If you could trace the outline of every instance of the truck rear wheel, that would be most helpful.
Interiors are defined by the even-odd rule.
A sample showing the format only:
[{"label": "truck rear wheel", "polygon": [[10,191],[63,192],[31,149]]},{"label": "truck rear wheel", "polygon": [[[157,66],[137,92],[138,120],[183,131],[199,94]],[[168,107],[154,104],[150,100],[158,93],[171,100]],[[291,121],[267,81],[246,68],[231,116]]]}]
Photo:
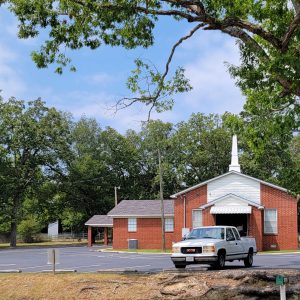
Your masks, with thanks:
[{"label": "truck rear wheel", "polygon": [[253,252],[250,250],[247,256],[244,260],[244,263],[245,267],[252,267],[253,263]]}]

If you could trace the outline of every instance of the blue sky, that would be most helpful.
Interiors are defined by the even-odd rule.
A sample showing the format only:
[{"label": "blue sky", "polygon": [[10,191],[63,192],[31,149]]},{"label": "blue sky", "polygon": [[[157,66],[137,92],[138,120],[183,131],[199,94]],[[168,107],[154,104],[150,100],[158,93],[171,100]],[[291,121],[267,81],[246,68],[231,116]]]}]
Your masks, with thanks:
[{"label": "blue sky", "polygon": [[[166,19],[161,20],[155,30],[155,46],[149,49],[126,50],[121,48],[102,47],[93,51],[85,49],[68,53],[77,69],[75,73],[65,70],[62,76],[54,73],[54,66],[44,69],[37,69],[30,57],[31,51],[39,49],[42,38],[23,40],[17,39],[17,23],[14,17],[1,8],[0,13],[0,20],[2,27],[2,33],[0,37],[0,88],[5,99],[12,96],[25,100],[31,100],[40,97],[49,105],[71,113],[76,120],[83,115],[96,118],[102,127],[110,126],[121,132],[131,128],[138,130],[141,122],[147,119],[148,108],[138,104],[114,114],[112,107],[118,99],[131,94],[125,87],[126,80],[134,66],[133,62],[135,58],[149,59],[162,70],[165,61],[173,44],[191,29],[192,25],[185,22],[177,22]],[[239,113],[244,103],[244,98],[228,73],[224,62],[238,64],[239,59],[238,50],[234,40],[218,32],[208,31],[210,32],[200,31],[178,48],[172,63],[172,67],[183,66],[186,70],[186,74],[194,89],[190,92],[176,96],[173,110],[159,114],[153,113],[151,118],[157,118],[175,123],[189,118],[192,113],[223,113],[227,111]]]}]

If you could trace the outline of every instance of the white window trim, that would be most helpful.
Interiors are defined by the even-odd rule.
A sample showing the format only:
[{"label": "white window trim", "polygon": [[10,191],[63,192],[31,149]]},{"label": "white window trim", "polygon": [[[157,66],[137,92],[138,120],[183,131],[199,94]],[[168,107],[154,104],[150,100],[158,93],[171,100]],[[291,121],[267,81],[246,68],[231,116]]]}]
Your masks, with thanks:
[{"label": "white window trim", "polygon": [[[165,232],[174,232],[174,218],[168,217],[164,219],[165,225]],[[172,228],[173,229],[167,229],[167,224],[166,224],[168,220],[172,220],[172,226],[171,224]]]},{"label": "white window trim", "polygon": [[[128,218],[128,232],[136,232],[137,230],[137,218]],[[135,222],[132,222],[136,224],[132,224],[130,221],[134,221]]]},{"label": "white window trim", "polygon": [[[269,235],[277,235],[278,233],[278,209],[274,208],[265,208],[264,213],[264,234]],[[267,211],[271,211],[269,210],[275,210],[276,214],[276,227],[274,232],[266,231],[266,215]],[[274,220],[273,222],[275,222]]]},{"label": "white window trim", "polygon": [[[192,209],[192,228],[203,226],[203,215],[202,211],[204,210],[201,209]],[[197,211],[201,212],[201,224],[196,226],[194,226],[194,212],[195,212]]]}]

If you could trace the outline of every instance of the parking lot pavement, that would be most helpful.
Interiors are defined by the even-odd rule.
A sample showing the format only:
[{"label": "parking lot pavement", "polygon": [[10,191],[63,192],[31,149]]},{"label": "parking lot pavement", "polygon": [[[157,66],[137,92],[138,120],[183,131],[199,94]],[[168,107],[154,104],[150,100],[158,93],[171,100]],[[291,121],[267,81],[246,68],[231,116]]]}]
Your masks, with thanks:
[{"label": "parking lot pavement", "polygon": [[[56,266],[57,269],[74,270],[81,272],[114,271],[129,271],[152,272],[157,272],[165,270],[175,270],[169,255],[163,254],[118,253],[114,252],[99,252],[99,248],[77,247],[67,247],[63,248],[59,248],[59,262]],[[48,254],[48,249],[9,249],[0,251],[0,270],[20,270],[23,272],[39,272],[47,270],[52,270],[52,266],[47,264]],[[300,253],[286,253],[278,255],[257,255],[254,259],[254,268],[300,268]],[[238,268],[243,267],[243,262],[233,261],[235,262],[226,262],[227,269],[234,268]],[[206,266],[196,265],[189,265],[186,269],[202,269]]]}]

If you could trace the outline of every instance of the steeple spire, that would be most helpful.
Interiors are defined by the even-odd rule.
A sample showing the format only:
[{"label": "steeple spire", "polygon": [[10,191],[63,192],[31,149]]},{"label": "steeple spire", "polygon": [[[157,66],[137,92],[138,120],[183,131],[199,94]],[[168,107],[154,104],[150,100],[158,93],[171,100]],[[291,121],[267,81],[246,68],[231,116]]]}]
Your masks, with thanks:
[{"label": "steeple spire", "polygon": [[238,160],[238,151],[237,140],[237,136],[235,135],[233,135],[232,140],[232,145],[231,160],[231,164],[229,166],[229,171],[232,171],[241,172],[240,170],[240,166]]}]

